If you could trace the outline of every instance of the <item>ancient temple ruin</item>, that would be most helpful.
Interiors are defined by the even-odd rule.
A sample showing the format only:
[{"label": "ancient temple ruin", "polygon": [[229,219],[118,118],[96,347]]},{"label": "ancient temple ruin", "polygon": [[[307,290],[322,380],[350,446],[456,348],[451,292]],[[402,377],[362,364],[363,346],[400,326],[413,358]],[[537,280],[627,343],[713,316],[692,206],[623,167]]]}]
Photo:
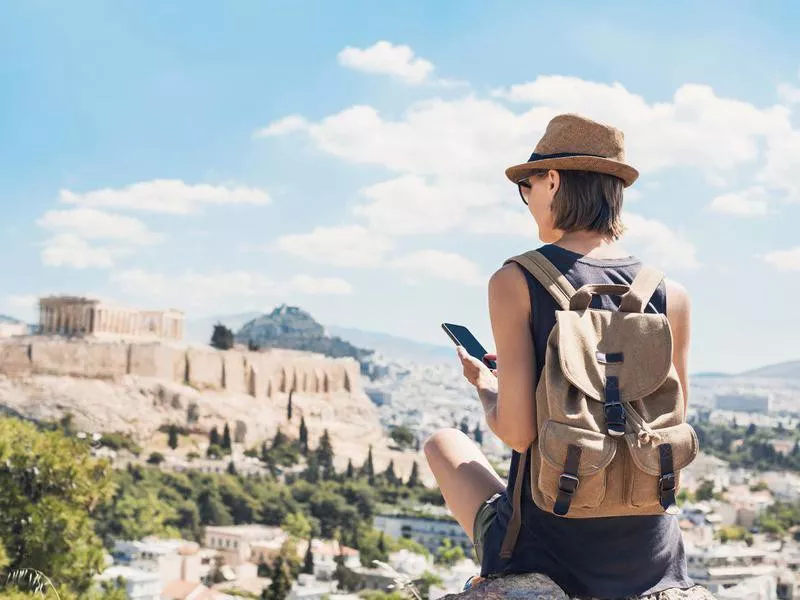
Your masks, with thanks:
[{"label": "ancient temple ruin", "polygon": [[173,309],[162,311],[145,311],[108,305],[99,300],[84,297],[62,296],[52,296],[39,299],[40,316],[39,321],[39,331],[41,335],[90,336],[101,338],[135,338],[177,341],[182,340],[184,332],[184,314],[180,311]]}]

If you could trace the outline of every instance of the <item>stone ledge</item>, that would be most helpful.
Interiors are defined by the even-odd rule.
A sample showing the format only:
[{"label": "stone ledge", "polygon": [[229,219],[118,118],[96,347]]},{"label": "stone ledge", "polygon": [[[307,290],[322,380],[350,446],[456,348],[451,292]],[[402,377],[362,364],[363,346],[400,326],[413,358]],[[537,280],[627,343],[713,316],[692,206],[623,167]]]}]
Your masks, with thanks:
[{"label": "stone ledge", "polygon": [[[452,594],[445,596],[440,600],[582,600],[577,598],[571,598],[545,574],[531,574],[509,575],[494,579],[481,581],[469,590],[458,594]],[[713,595],[705,589],[693,587],[691,591],[669,590],[647,596],[648,600],[715,600]]]}]

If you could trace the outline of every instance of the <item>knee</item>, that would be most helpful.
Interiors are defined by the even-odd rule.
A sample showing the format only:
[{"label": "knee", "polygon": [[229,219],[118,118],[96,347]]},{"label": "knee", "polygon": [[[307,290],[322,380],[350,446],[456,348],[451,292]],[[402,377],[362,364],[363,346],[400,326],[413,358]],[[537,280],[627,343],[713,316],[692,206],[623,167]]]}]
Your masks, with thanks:
[{"label": "knee", "polygon": [[425,454],[429,461],[432,455],[440,454],[443,447],[456,441],[461,441],[461,438],[469,439],[463,432],[458,429],[452,428],[445,428],[432,433],[425,441],[423,447]]}]

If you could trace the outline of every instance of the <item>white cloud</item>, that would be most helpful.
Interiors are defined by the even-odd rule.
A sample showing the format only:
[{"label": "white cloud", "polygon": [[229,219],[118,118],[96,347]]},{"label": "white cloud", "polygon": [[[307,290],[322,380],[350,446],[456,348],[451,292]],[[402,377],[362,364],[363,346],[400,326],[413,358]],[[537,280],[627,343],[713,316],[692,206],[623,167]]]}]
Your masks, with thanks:
[{"label": "white cloud", "polygon": [[86,207],[119,208],[133,210],[173,214],[187,214],[199,212],[205,205],[265,205],[270,203],[270,197],[265,191],[255,188],[240,186],[234,187],[218,186],[207,184],[187,184],[177,179],[161,179],[132,184],[122,188],[107,188],[81,193],[65,190],[60,191],[60,202]]},{"label": "white cloud", "polygon": [[308,125],[308,121],[303,117],[296,115],[290,115],[272,123],[265,128],[255,131],[252,137],[270,137],[284,135],[299,131],[307,130]]},{"label": "white cloud", "polygon": [[434,279],[450,281],[472,286],[488,285],[488,275],[483,275],[478,265],[462,256],[454,253],[435,250],[421,250],[393,260],[389,262],[389,267],[403,272],[412,279],[421,278]]},{"label": "white cloud", "polygon": [[800,104],[800,88],[790,84],[784,83],[778,85],[778,96],[781,102],[790,106],[796,104]]},{"label": "white cloud", "polygon": [[642,260],[664,269],[693,269],[698,267],[699,263],[696,257],[696,248],[689,240],[674,231],[660,221],[643,217],[637,214],[625,213],[623,219],[627,229],[622,242],[631,247]]},{"label": "white cloud", "polygon": [[393,240],[358,225],[340,227],[318,227],[306,234],[290,234],[279,237],[276,242],[276,247],[281,251],[301,257],[309,261],[333,266],[348,267],[374,266],[380,264],[387,252],[394,247]]},{"label": "white cloud", "polygon": [[153,244],[161,241],[162,236],[149,230],[143,222],[133,217],[118,215],[90,208],[81,208],[69,210],[54,210],[48,211],[36,222],[39,226],[50,231],[73,234],[86,240],[101,239],[123,241],[130,244],[141,245]]},{"label": "white cloud", "polygon": [[46,241],[41,252],[41,260],[44,265],[54,267],[69,267],[78,269],[95,268],[111,268],[117,259],[130,254],[130,249],[119,246],[105,246],[101,247],[93,246],[80,236],[72,233],[63,233],[55,236]]},{"label": "white cloud", "polygon": [[[112,267],[118,259],[130,255],[134,247],[159,243],[163,239],[163,235],[153,232],[141,221],[132,217],[114,214],[90,208],[80,208],[68,210],[53,210],[45,212],[37,221],[38,226],[55,234],[42,244],[41,259],[43,264],[54,267],[67,267],[80,269]],[[100,245],[92,244],[98,240],[105,241]]]},{"label": "white cloud", "polygon": [[709,207],[712,212],[734,215],[744,217],[758,217],[767,215],[769,212],[769,206],[767,200],[767,193],[762,187],[754,186],[742,191],[727,193],[715,197]]},{"label": "white cloud", "polygon": [[262,274],[239,270],[205,273],[190,271],[177,275],[170,275],[139,269],[133,269],[114,273],[110,279],[121,294],[146,299],[148,304],[179,307],[188,311],[230,311],[265,305],[279,297],[283,299],[292,294],[311,295],[343,295],[352,293],[352,288],[348,282],[334,277],[317,278],[302,274],[296,275],[287,282],[275,281]]},{"label": "white cloud", "polygon": [[771,252],[764,255],[762,260],[781,271],[800,271],[800,246],[791,249]]},{"label": "white cloud", "polygon": [[352,69],[368,73],[389,75],[400,79],[408,84],[417,85],[425,82],[434,71],[434,65],[429,61],[416,56],[413,50],[407,45],[395,45],[387,41],[380,41],[370,47],[362,49],[353,47],[347,47],[340,51],[337,58],[340,65]]}]

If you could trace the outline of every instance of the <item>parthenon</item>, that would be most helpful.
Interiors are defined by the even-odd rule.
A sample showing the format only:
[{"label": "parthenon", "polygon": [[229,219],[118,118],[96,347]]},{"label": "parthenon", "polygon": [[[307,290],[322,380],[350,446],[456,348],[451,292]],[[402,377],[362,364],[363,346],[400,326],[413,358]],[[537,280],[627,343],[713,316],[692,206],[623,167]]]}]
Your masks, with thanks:
[{"label": "parthenon", "polygon": [[44,335],[83,336],[92,336],[106,338],[145,338],[171,340],[177,341],[183,339],[184,317],[183,312],[173,309],[162,311],[144,311],[108,305],[99,300],[84,297],[64,296],[51,296],[40,299],[39,332]]}]

